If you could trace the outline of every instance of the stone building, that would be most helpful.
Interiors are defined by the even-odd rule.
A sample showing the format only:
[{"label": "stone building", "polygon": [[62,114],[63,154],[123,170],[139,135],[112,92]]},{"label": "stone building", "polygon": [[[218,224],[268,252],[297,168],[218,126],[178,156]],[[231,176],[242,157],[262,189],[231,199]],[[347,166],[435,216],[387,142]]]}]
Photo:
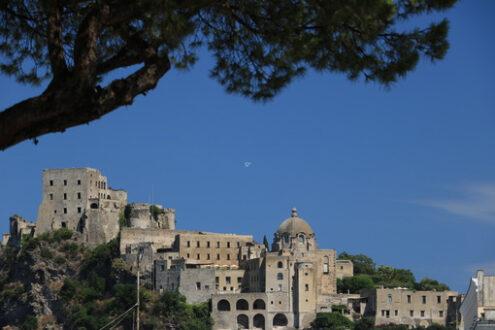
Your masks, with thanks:
[{"label": "stone building", "polygon": [[495,275],[485,275],[483,270],[478,270],[476,276],[471,279],[469,288],[463,301],[460,308],[460,312],[462,316],[461,326],[460,329],[468,330],[489,329],[495,329]]},{"label": "stone building", "polygon": [[99,170],[88,168],[68,168],[64,169],[48,169],[43,171],[43,197],[38,214],[35,235],[53,231],[62,228],[67,228],[75,232],[81,242],[91,247],[107,242],[116,237],[120,229],[119,222],[119,216],[127,202],[127,193],[123,190],[113,190],[107,184],[107,178],[101,175]]},{"label": "stone building", "polygon": [[330,311],[336,295],[336,251],[319,249],[316,242],[314,233],[308,223],[297,216],[297,211],[293,208],[292,216],[282,223],[275,234],[271,252],[266,251],[259,256],[247,260],[242,265],[245,270],[244,281],[246,285],[240,293],[217,293],[212,296],[212,316],[215,322],[214,329],[260,328],[269,329],[280,327],[285,328],[299,328],[308,327],[318,311]]},{"label": "stone building", "polygon": [[1,246],[5,247],[6,246],[19,246],[22,240],[23,235],[34,236],[35,231],[36,227],[36,223],[28,222],[29,221],[17,215],[15,215],[9,218],[10,224],[10,229],[8,234],[4,233],[2,243],[1,241]]},{"label": "stone building", "polygon": [[129,228],[152,229],[168,229],[175,230],[175,209],[164,208],[160,205],[152,205],[144,203],[131,203],[126,206],[126,216],[129,220]]},{"label": "stone building", "polygon": [[336,260],[336,267],[337,277],[338,279],[342,279],[345,277],[352,277],[354,273],[353,265],[352,261],[348,260]]},{"label": "stone building", "polygon": [[458,293],[453,291],[415,291],[403,288],[375,288],[361,291],[361,314],[365,317],[375,318],[375,325],[396,324],[403,324],[413,327],[423,326],[426,327],[434,323],[444,325],[456,319],[456,304],[458,297]]}]

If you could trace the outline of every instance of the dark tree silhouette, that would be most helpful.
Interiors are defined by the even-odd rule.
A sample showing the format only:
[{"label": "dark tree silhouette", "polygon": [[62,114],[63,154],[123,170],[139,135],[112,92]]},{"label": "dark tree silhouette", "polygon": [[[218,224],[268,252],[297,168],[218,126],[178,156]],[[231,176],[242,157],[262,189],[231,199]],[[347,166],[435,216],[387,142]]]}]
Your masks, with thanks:
[{"label": "dark tree silhouette", "polygon": [[[416,15],[449,9],[457,0],[278,0],[268,1],[246,0],[132,0],[0,0],[0,70],[5,74],[13,76],[21,83],[39,84],[43,79],[51,79],[42,95],[27,99],[0,112],[0,150],[50,132],[61,132],[70,127],[90,122],[124,105],[131,105],[135,97],[153,89],[171,67],[188,68],[195,62],[198,48],[205,45],[217,61],[210,74],[230,92],[238,93],[256,100],[270,99],[295,77],[303,74],[307,68],[346,74],[351,79],[362,78],[388,85],[415,68],[421,54],[431,60],[442,59],[448,48],[447,36],[448,22],[444,20],[422,28],[399,29],[398,24]],[[134,65],[140,67],[125,78],[113,80],[105,86],[99,85],[103,77],[114,70]]]}]

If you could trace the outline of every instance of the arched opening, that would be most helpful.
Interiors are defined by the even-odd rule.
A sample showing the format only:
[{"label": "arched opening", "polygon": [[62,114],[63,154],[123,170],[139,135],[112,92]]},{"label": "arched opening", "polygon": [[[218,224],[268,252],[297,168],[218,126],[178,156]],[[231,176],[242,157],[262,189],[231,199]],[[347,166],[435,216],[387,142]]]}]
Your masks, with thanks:
[{"label": "arched opening", "polygon": [[111,199],[111,196],[109,195],[107,195],[107,199],[111,200],[109,199]]},{"label": "arched opening", "polygon": [[262,314],[258,314],[254,316],[253,321],[253,327],[256,329],[265,329],[265,319],[263,315]]},{"label": "arched opening", "polygon": [[90,205],[91,209],[97,209],[98,207],[97,203],[93,203]]},{"label": "arched opening", "polygon": [[302,234],[301,233],[298,237],[298,239],[300,243],[304,243],[304,235]]},{"label": "arched opening", "polygon": [[282,314],[278,313],[280,314],[276,314],[273,320],[273,326],[287,326],[288,324],[288,322],[287,317],[283,314]]},{"label": "arched opening", "polygon": [[282,273],[278,273],[277,276],[277,280],[283,280],[283,274]]},{"label": "arched opening", "polygon": [[236,309],[239,310],[247,310],[249,309],[249,305],[247,301],[243,299],[239,299],[236,304]]},{"label": "arched opening", "polygon": [[283,263],[284,262],[280,261],[277,263],[277,267],[279,268],[283,268]]},{"label": "arched opening", "polygon": [[261,299],[258,299],[254,301],[253,305],[253,309],[258,310],[265,310],[266,308],[265,302]]},{"label": "arched opening", "polygon": [[217,309],[220,311],[230,311],[230,304],[227,300],[223,299],[219,301],[217,305]]},{"label": "arched opening", "polygon": [[249,319],[245,314],[241,314],[237,316],[237,325],[238,329],[248,329],[249,327]]}]

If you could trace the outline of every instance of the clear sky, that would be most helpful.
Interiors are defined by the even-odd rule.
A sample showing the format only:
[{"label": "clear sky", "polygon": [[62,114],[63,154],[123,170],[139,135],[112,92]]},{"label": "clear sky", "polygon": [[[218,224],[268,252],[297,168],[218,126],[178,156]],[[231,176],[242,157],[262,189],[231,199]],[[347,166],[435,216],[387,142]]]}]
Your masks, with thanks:
[{"label": "clear sky", "polygon": [[[411,269],[418,279],[430,277],[446,283],[454,289],[464,293],[477,267],[495,275],[495,63],[495,1],[465,1],[445,14],[451,21],[451,49],[444,60],[435,64],[423,60],[414,72],[388,90],[378,85],[348,81],[343,75],[310,73],[294,82],[272,101],[265,104],[255,103],[240,96],[226,94],[220,85],[207,76],[213,62],[205,55],[190,72],[169,71],[152,93],[137,98],[132,106],[120,109],[91,124],[69,129],[66,133],[41,136],[37,147],[29,140],[0,153],[0,232],[8,232],[8,218],[16,213],[34,222],[41,199],[41,173],[45,168],[90,167],[100,169],[112,187],[128,190],[129,202],[154,202],[177,210],[177,228],[252,235],[261,243],[265,234],[271,240],[279,224],[290,215],[290,209],[295,206],[315,231],[319,247],[369,255],[379,264]],[[42,92],[40,88],[18,85],[14,80],[0,76],[0,109]]]}]

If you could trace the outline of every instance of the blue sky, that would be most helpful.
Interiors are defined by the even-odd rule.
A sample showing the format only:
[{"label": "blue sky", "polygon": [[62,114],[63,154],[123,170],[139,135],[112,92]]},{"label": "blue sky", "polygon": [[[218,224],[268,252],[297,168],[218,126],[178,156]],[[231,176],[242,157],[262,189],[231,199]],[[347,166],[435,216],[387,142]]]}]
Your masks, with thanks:
[{"label": "blue sky", "polygon": [[[8,232],[8,217],[16,213],[34,222],[41,200],[41,173],[44,168],[89,167],[100,169],[108,178],[110,187],[127,189],[130,202],[154,202],[177,210],[177,228],[252,235],[260,242],[265,234],[271,240],[279,224],[290,215],[290,209],[295,206],[312,227],[320,247],[370,255],[378,264],[411,269],[418,280],[427,276],[447,283],[453,289],[464,292],[477,267],[495,275],[495,113],[494,108],[495,86],[495,1],[464,1],[445,14],[451,21],[451,49],[443,61],[433,64],[423,60],[415,71],[389,89],[373,84],[349,81],[341,75],[310,72],[294,82],[272,101],[265,104],[254,103],[239,96],[226,94],[220,85],[207,76],[212,63],[206,54],[190,72],[170,71],[149,96],[137,98],[132,106],[120,109],[91,124],[70,129],[64,133],[41,136],[37,147],[29,140],[0,153],[0,232]],[[18,85],[14,80],[0,76],[0,109],[42,92],[40,88]]]}]

